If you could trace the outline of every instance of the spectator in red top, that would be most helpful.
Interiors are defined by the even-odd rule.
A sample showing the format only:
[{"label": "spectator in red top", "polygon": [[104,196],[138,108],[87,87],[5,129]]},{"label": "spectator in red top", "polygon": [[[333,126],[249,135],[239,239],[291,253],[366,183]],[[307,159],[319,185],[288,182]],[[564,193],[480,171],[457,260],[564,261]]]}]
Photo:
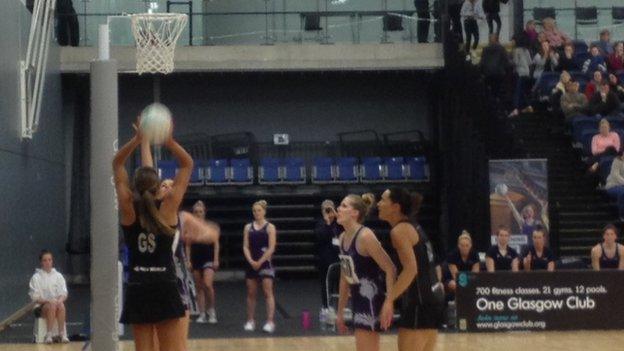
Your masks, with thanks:
[{"label": "spectator in red top", "polygon": [[603,78],[602,72],[600,70],[596,70],[593,75],[593,79],[587,84],[585,91],[585,97],[586,95],[588,101],[591,100],[597,90],[602,83],[604,79]]},{"label": "spectator in red top", "polygon": [[624,42],[617,42],[614,46],[614,52],[608,56],[607,65],[609,72],[615,72],[620,70],[624,70]]},{"label": "spectator in red top", "polygon": [[599,133],[592,138],[591,149],[592,156],[590,156],[588,162],[591,164],[590,171],[594,172],[598,170],[599,162],[603,156],[616,156],[620,149],[620,136],[615,132],[611,131],[609,122],[604,118],[599,121]]}]

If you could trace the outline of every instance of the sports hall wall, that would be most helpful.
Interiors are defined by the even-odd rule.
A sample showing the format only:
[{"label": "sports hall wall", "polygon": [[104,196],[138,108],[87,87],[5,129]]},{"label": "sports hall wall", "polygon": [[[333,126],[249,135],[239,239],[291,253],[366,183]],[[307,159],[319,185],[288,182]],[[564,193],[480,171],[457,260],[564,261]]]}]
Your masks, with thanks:
[{"label": "sports hall wall", "polygon": [[61,103],[58,47],[52,44],[50,50],[48,72],[39,130],[31,141],[21,141],[20,132],[18,85],[18,62],[25,54],[30,23],[30,14],[20,0],[2,0],[2,10],[0,14],[0,87],[0,180],[0,250],[2,257],[0,268],[0,316],[4,317],[13,312],[28,301],[28,282],[38,264],[38,253],[44,247],[54,251],[57,267],[64,268],[64,247],[66,240],[66,158]]},{"label": "sports hall wall", "polygon": [[[337,141],[337,133],[368,129],[374,130],[379,134],[418,129],[428,136],[429,130],[428,116],[429,100],[426,88],[431,76],[426,72],[293,72],[285,73],[175,74],[160,79],[161,101],[171,108],[174,115],[176,135],[180,136],[197,133],[212,135],[241,132],[252,132],[258,142],[272,142],[274,133],[289,133],[291,142]],[[152,77],[123,76],[120,80],[120,137],[125,140],[129,139],[131,131],[128,127],[144,106],[154,101]]]}]

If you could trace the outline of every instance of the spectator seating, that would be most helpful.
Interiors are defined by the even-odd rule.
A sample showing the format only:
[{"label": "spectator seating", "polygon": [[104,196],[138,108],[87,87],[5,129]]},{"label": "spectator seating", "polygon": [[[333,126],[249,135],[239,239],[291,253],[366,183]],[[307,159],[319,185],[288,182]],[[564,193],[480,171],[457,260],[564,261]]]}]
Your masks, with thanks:
[{"label": "spectator seating", "polygon": [[204,173],[205,175],[205,169],[207,164],[205,161],[201,160],[195,160],[194,165],[193,172],[192,172],[189,184],[192,186],[199,186],[204,185],[205,178]]},{"label": "spectator seating", "polygon": [[342,157],[337,159],[335,170],[336,170],[336,182],[345,183],[353,183],[358,182],[359,178],[359,171],[356,157]]},{"label": "spectator seating", "polygon": [[582,40],[574,40],[573,42],[574,48],[574,52],[575,54],[588,52],[589,47],[588,46],[586,42]]},{"label": "spectator seating", "polygon": [[537,7],[533,8],[533,18],[537,23],[541,25],[542,21],[546,18],[549,17],[555,19],[556,19],[556,11],[554,7]]},{"label": "spectator seating", "polygon": [[409,180],[420,181],[428,179],[428,174],[426,166],[426,161],[425,157],[411,157],[406,159],[406,178]]},{"label": "spectator seating", "polygon": [[406,180],[405,173],[404,157],[389,157],[385,159],[385,172],[384,177],[386,181],[402,181]]},{"label": "spectator seating", "polygon": [[225,159],[214,159],[208,161],[208,166],[205,170],[205,181],[207,185],[220,185],[227,184],[230,178],[228,161]]},{"label": "spectator seating", "polygon": [[313,162],[314,162],[312,169],[312,182],[320,184],[325,183],[333,182],[335,178],[335,174],[333,162],[332,158],[324,157],[315,158]]},{"label": "spectator seating", "polygon": [[589,82],[590,79],[589,79],[588,75],[580,71],[571,71],[573,72],[569,72],[574,80],[579,83],[580,88],[578,90],[582,92],[585,91],[586,87]]},{"label": "spectator seating", "polygon": [[273,184],[281,182],[281,169],[279,159],[275,158],[262,158],[260,161],[260,165],[258,171],[258,179],[260,184]]},{"label": "spectator seating", "polygon": [[384,169],[382,165],[382,159],[379,157],[368,157],[362,159],[362,163],[360,167],[360,173],[362,182],[368,183],[373,182],[377,182],[381,181],[383,177]]},{"label": "spectator seating", "polygon": [[593,136],[597,134],[598,133],[598,129],[594,129],[592,130],[586,129],[581,136],[580,141],[582,145],[583,151],[585,155],[591,155],[591,144]]},{"label": "spectator seating", "polygon": [[560,72],[543,72],[536,84],[535,90],[536,90],[539,99],[543,101],[549,99],[551,95],[553,90],[557,84],[560,78]]},{"label": "spectator seating", "polygon": [[230,162],[230,168],[231,182],[237,184],[252,184],[254,179],[253,170],[250,160],[246,158],[242,159],[232,159]]},{"label": "spectator seating", "polygon": [[597,130],[598,124],[598,119],[593,116],[578,116],[573,119],[572,124],[573,137],[575,141],[580,141],[582,135],[585,130]]},{"label": "spectator seating", "polygon": [[158,174],[159,178],[163,180],[166,179],[172,179],[175,177],[176,173],[176,167],[177,169],[176,161],[170,160],[161,160],[157,162],[157,166]]},{"label": "spectator seating", "polygon": [[306,183],[306,169],[304,161],[302,158],[285,158],[282,168],[283,180],[285,183],[294,184],[302,184]]},{"label": "spectator seating", "polygon": [[[587,51],[583,51],[585,52],[575,52],[574,57],[574,61],[577,65],[578,67],[582,68],[585,62],[586,61],[591,58],[591,54]],[[590,72],[587,72],[587,74],[590,74]]]}]

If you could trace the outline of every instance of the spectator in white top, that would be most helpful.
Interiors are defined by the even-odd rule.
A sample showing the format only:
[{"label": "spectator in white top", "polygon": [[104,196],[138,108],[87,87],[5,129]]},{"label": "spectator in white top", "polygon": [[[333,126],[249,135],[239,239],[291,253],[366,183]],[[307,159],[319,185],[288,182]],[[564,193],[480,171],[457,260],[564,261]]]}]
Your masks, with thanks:
[{"label": "spectator in white top", "polygon": [[466,35],[465,51],[469,58],[471,47],[471,38],[474,38],[474,42],[472,45],[472,51],[477,48],[479,41],[479,27],[477,21],[478,19],[485,20],[485,14],[480,0],[465,0],[462,6],[460,14],[462,19],[464,20],[464,28]]},{"label": "spectator in white top", "polygon": [[[44,342],[48,344],[52,343],[55,338],[64,343],[69,343],[65,324],[66,316],[65,302],[68,296],[67,286],[64,277],[58,271],[53,268],[53,257],[51,252],[47,250],[42,250],[39,257],[41,268],[36,270],[29,283],[29,294],[31,299],[41,305],[42,315],[46,319],[47,331]],[[56,321],[59,335],[53,335],[52,331]]]}]

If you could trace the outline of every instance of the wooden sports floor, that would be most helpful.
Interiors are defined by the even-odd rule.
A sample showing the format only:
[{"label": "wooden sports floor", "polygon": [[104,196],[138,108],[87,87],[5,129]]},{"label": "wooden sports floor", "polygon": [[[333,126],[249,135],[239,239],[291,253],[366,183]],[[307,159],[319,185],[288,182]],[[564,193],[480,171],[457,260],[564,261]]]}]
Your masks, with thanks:
[{"label": "wooden sports floor", "polygon": [[[603,351],[624,351],[624,331],[580,331],[578,332],[540,332],[526,333],[522,332],[504,333],[454,334],[450,333],[440,334],[436,351],[582,351],[590,350]],[[189,351],[207,351],[211,350],[222,351],[316,351],[350,351],[355,349],[352,335],[340,337],[300,337],[266,338],[210,339],[195,339],[189,341]],[[71,343],[66,345],[5,344],[0,344],[0,351],[80,351],[84,343]],[[383,336],[381,350],[397,350],[396,341],[396,336]],[[130,351],[134,350],[132,343],[122,341],[120,351]]]}]

